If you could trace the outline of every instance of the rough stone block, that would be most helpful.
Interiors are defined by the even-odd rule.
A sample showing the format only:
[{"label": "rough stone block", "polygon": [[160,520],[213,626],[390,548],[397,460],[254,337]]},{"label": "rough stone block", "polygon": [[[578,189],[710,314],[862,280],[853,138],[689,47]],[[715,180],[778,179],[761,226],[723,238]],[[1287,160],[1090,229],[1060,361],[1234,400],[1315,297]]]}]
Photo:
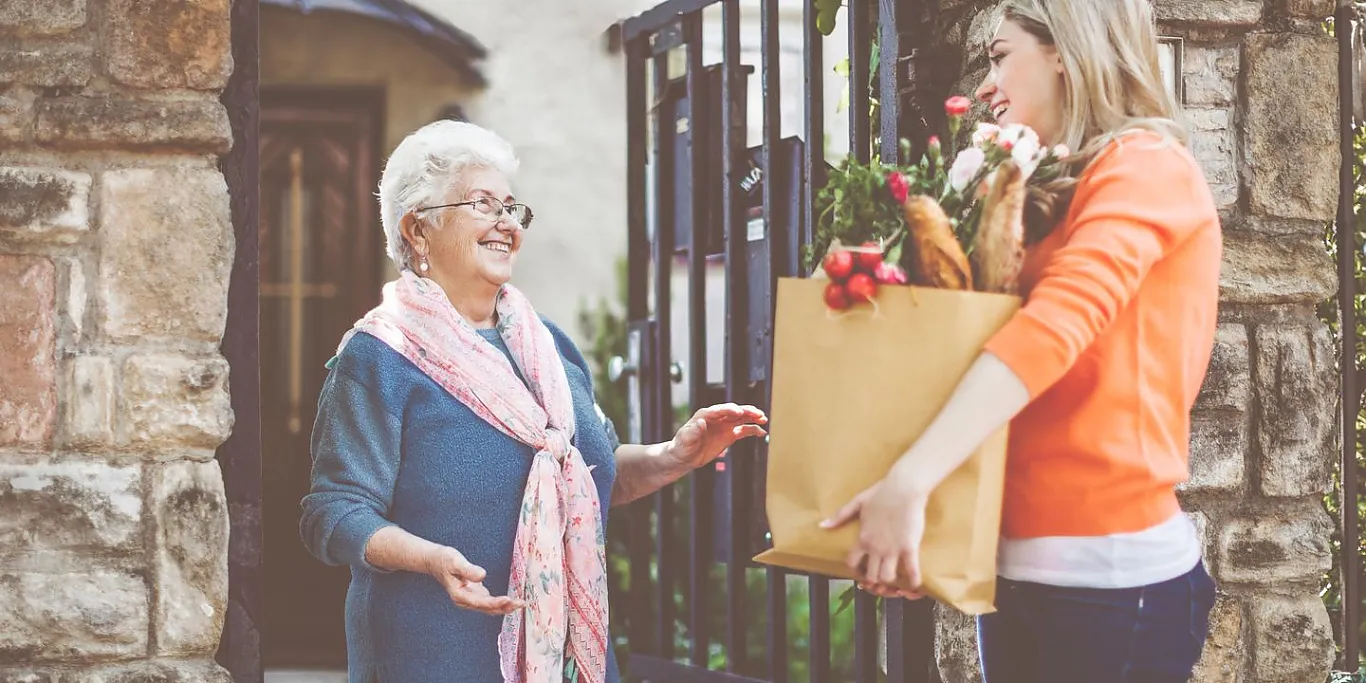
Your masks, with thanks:
[{"label": "rough stone block", "polygon": [[[978,12],[972,19],[967,32],[967,40],[964,46],[964,52],[970,60],[985,59],[988,47],[992,39],[1003,15],[1004,3],[998,3],[988,10]],[[972,92],[961,89],[956,92]]]},{"label": "rough stone block", "polygon": [[53,35],[67,32],[85,25],[87,20],[86,0],[5,0],[0,6],[0,32],[10,32],[20,36],[35,35]]},{"label": "rough stone block", "polygon": [[1249,342],[1247,330],[1243,325],[1235,323],[1223,323],[1217,327],[1209,368],[1196,401],[1196,410],[1216,410],[1247,411],[1251,399],[1252,373],[1249,354]]},{"label": "rough stone block", "polygon": [[1186,45],[1183,52],[1183,75],[1185,90],[1185,104],[1189,107],[1230,107],[1237,103],[1237,81],[1240,64],[1240,53],[1237,47],[1206,47]]},{"label": "rough stone block", "polygon": [[19,143],[28,140],[32,133],[34,117],[34,107],[37,97],[34,92],[25,88],[17,87],[0,90],[0,142]]},{"label": "rough stone block", "polygon": [[158,660],[143,661],[68,674],[61,683],[232,683],[233,680],[229,673],[209,659],[193,661]]},{"label": "rough stone block", "polygon": [[37,569],[41,566],[76,566],[94,556],[129,556],[142,551],[142,470],[140,465],[117,466],[94,462],[64,462],[42,465],[0,465],[0,561],[9,568]]},{"label": "rough stone block", "polygon": [[1247,99],[1242,125],[1245,138],[1250,207],[1254,213],[1285,218],[1332,220],[1337,207],[1339,158],[1337,56],[1335,40],[1327,35],[1284,34],[1256,34],[1247,36],[1244,58]]},{"label": "rough stone block", "polygon": [[146,88],[187,88],[207,90],[222,89],[232,70],[230,43],[230,0],[109,0],[110,12],[113,29],[110,34],[109,72],[114,78],[127,85]]},{"label": "rough stone block", "polygon": [[187,462],[181,461],[157,467],[152,486],[152,503],[157,529],[156,537],[157,615],[159,627],[155,651],[162,655],[213,655],[217,648],[226,610],[228,586],[227,561],[229,531],[229,517],[220,469],[216,462]]},{"label": "rough stone block", "polygon": [[1191,424],[1190,469],[1189,480],[1177,487],[1184,492],[1219,491],[1235,491],[1242,488],[1245,480],[1245,459],[1248,448],[1248,436],[1247,417],[1240,413],[1198,413],[1193,416]]},{"label": "rough stone block", "polygon": [[169,148],[222,154],[231,148],[231,130],[226,111],[220,103],[211,99],[164,101],[152,101],[117,99],[67,98],[42,101],[37,107],[37,139],[42,143],[64,148]]},{"label": "rough stone block", "polygon": [[1209,532],[1210,524],[1208,516],[1204,512],[1192,511],[1186,513],[1194,526],[1203,551],[1203,561],[1208,572],[1214,573],[1214,563],[1216,559],[1215,546]]},{"label": "rough stone block", "polygon": [[1256,332],[1257,357],[1255,374],[1259,398],[1260,491],[1267,496],[1300,496],[1322,493],[1329,488],[1331,464],[1336,454],[1337,434],[1336,355],[1326,326],[1318,325],[1309,328],[1262,326]]},{"label": "rough stone block", "polygon": [[1208,182],[1217,207],[1226,208],[1236,205],[1239,193],[1239,184],[1236,160],[1235,128],[1232,124],[1232,109],[1204,109],[1188,108],[1183,112],[1191,133],[1191,152],[1199,164]]},{"label": "rough stone block", "polygon": [[65,242],[71,241],[88,229],[88,213],[89,197],[92,180],[89,174],[48,168],[26,167],[0,167],[0,231],[16,231],[28,236],[39,236]]},{"label": "rough stone block", "polygon": [[0,446],[46,447],[52,438],[56,416],[55,303],[55,269],[49,259],[33,256],[0,254],[0,376],[3,380],[4,391],[0,393]]},{"label": "rough stone block", "polygon": [[1203,683],[1238,683],[1247,649],[1242,637],[1243,621],[1242,609],[1237,600],[1227,595],[1220,594],[1210,615],[1210,626],[1203,652],[1191,680]]},{"label": "rough stone block", "polygon": [[59,310],[62,322],[64,333],[70,334],[73,340],[79,341],[83,333],[87,299],[87,291],[84,267],[79,259],[73,258],[60,258],[61,268],[59,273],[65,295],[65,300]]},{"label": "rough stone block", "polygon": [[215,448],[228,436],[234,421],[227,386],[229,367],[223,357],[191,358],[174,354],[147,354],[129,357],[125,366],[120,421],[127,429],[133,444],[169,447],[181,446]]},{"label": "rough stone block", "polygon": [[16,82],[44,88],[85,86],[93,77],[93,49],[88,45],[70,45],[59,47],[27,48],[11,47],[0,48],[0,84]]},{"label": "rough stone block", "polygon": [[1311,234],[1273,235],[1226,232],[1224,236],[1224,250],[1220,286],[1221,302],[1241,304],[1319,303],[1336,294],[1337,284],[1335,265],[1325,250],[1320,236]]},{"label": "rough stone block", "polygon": [[970,683],[980,682],[982,678],[980,667],[975,618],[966,615],[954,609],[945,607],[941,604],[935,604],[936,622],[936,651],[938,668],[943,681]]},{"label": "rough stone block", "polygon": [[19,662],[77,661],[95,658],[132,657],[146,655],[148,629],[148,599],[146,582],[140,577],[129,573],[95,570],[82,573],[57,574],[37,573],[0,573],[0,661]]},{"label": "rough stone block", "polygon": [[26,668],[0,670],[0,683],[63,683],[57,673]]},{"label": "rough stone block", "polygon": [[1316,580],[1331,567],[1331,553],[1329,541],[1330,525],[1320,506],[1312,509],[1305,507],[1292,517],[1231,520],[1220,532],[1218,542],[1218,568],[1221,580],[1267,584],[1298,580]]},{"label": "rough stone block", "polygon": [[1260,683],[1303,683],[1309,681],[1323,681],[1327,679],[1334,659],[1334,645],[1332,627],[1325,605],[1316,595],[1309,593],[1302,597],[1294,598],[1270,595],[1252,597],[1250,608],[1250,618],[1253,634],[1253,681]]},{"label": "rough stone block", "polygon": [[1280,7],[1288,16],[1323,20],[1333,15],[1336,7],[1335,0],[1279,0]]},{"label": "rough stone block", "polygon": [[1234,28],[1255,26],[1261,21],[1263,13],[1263,0],[1156,0],[1154,7],[1157,20],[1166,23]]},{"label": "rough stone block", "polygon": [[[226,317],[226,298],[234,246],[226,184],[220,172],[207,168],[135,169],[108,172],[103,176],[101,200],[102,246],[99,269],[103,287],[103,328],[115,340],[134,340],[149,337],[174,337],[216,342],[223,333]],[[195,245],[177,249],[172,245]]]},{"label": "rough stone block", "polygon": [[69,358],[66,367],[65,407],[63,439],[66,445],[73,447],[96,447],[114,442],[113,417],[115,403],[114,392],[114,374],[110,358],[82,355]]}]

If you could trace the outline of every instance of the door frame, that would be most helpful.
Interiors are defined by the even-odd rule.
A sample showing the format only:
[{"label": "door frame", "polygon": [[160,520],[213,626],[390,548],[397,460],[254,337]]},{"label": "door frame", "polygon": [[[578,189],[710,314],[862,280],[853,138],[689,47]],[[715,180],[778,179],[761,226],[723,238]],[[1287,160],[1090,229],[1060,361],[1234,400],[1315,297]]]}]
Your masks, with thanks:
[{"label": "door frame", "polygon": [[262,499],[259,352],[259,247],[257,236],[259,209],[259,0],[234,0],[230,12],[231,49],[234,67],[220,100],[227,112],[233,137],[233,148],[219,160],[230,196],[230,212],[235,240],[235,253],[229,281],[226,325],[220,351],[229,364],[230,399],[235,418],[235,426],[215,454],[222,471],[229,516],[228,589],[225,623],[215,661],[229,671],[235,683],[263,683],[260,629],[262,619],[261,510]]}]

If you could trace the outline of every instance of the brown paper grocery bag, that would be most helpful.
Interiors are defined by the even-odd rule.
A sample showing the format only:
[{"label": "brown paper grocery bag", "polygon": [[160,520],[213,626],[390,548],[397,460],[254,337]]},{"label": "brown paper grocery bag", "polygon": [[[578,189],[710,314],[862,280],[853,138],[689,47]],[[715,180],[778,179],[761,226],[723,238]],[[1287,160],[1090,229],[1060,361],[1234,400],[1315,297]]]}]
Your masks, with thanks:
[{"label": "brown paper grocery bag", "polygon": [[[832,532],[817,526],[864,489],[880,480],[934,417],[989,338],[1004,325],[1021,304],[1018,296],[886,285],[879,288],[876,313],[869,304],[839,313],[827,310],[823,300],[825,280],[781,279],[778,284],[766,507],[774,547],[754,558],[761,563],[841,578],[856,578],[844,561],[858,534],[858,522]],[[997,548],[1002,501],[1007,435],[1003,427],[930,495],[921,556],[923,591],[971,616],[994,611]]]}]

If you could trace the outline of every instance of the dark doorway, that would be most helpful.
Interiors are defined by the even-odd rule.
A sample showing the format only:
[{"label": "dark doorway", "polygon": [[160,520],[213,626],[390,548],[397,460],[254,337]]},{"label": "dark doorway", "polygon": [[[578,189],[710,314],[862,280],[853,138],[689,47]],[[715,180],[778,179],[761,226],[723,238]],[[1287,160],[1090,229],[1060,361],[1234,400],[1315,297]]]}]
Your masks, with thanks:
[{"label": "dark doorway", "polygon": [[260,136],[260,351],[265,625],[262,652],[266,667],[344,667],[346,659],[343,613],[349,568],[326,566],[307,553],[298,536],[299,502],[308,491],[311,465],[309,443],[318,395],[327,372],[325,367],[343,332],[379,300],[382,238],[374,192],[378,182],[384,93],[379,89],[262,88]]}]

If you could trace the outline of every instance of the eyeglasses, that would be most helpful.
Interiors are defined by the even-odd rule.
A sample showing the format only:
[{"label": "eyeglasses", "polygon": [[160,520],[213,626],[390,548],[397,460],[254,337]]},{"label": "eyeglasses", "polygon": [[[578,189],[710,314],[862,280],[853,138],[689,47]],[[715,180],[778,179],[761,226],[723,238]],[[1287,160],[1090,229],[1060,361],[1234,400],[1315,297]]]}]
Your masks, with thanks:
[{"label": "eyeglasses", "polygon": [[472,200],[449,204],[417,208],[415,213],[438,209],[466,206],[473,206],[477,212],[496,220],[504,213],[508,215],[523,229],[528,229],[534,217],[530,207],[520,203],[506,204],[499,200],[489,197],[480,197]]}]

